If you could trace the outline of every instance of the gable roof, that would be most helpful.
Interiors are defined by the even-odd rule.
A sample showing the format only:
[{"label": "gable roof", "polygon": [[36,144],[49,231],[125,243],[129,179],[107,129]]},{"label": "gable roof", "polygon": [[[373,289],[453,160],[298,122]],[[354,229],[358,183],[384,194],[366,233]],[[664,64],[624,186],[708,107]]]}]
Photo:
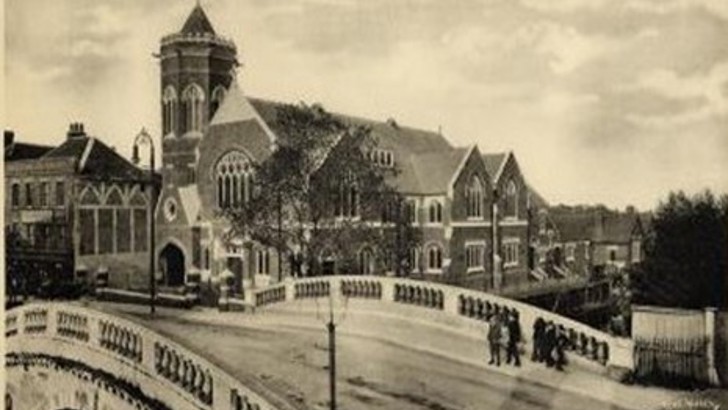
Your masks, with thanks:
[{"label": "gable roof", "polygon": [[140,180],[148,177],[145,173],[100,140],[89,136],[77,136],[68,139],[62,144],[46,153],[40,160],[47,158],[71,158],[77,163],[77,170],[78,174],[93,176],[102,179],[125,179]]},{"label": "gable roof", "polygon": [[[398,172],[396,176],[389,175],[388,182],[404,193],[415,194],[446,194],[449,181],[467,152],[467,148],[453,148],[443,135],[435,132],[402,126],[390,121],[377,121],[336,113],[330,113],[337,119],[350,126],[364,126],[370,129],[379,146],[393,151]],[[279,138],[285,139],[284,131],[278,127],[277,110],[286,104],[268,100],[244,97],[241,92],[239,97],[249,102],[257,114]],[[238,115],[239,120],[246,118],[253,114],[245,114],[242,110]],[[226,118],[233,120],[233,116],[228,117],[229,114],[221,114],[220,123]],[[338,139],[332,139],[334,144]]]},{"label": "gable roof", "polygon": [[4,160],[7,162],[22,160],[39,158],[48,152],[53,149],[53,147],[44,145],[15,142],[13,141],[8,143],[7,135],[5,139],[4,156]]},{"label": "gable roof", "polygon": [[215,34],[215,32],[210,21],[201,6],[197,4],[189,15],[180,31],[183,34],[205,34],[203,33]]},{"label": "gable roof", "polygon": [[556,207],[551,209],[549,213],[559,232],[562,240],[567,241],[589,240],[594,242],[617,243],[628,243],[635,233],[641,234],[641,227],[639,217],[636,213],[626,213],[609,210],[602,207]]},{"label": "gable roof", "polygon": [[482,155],[485,164],[486,170],[494,183],[496,182],[496,178],[499,171],[503,166],[507,158],[507,152],[501,152],[499,153],[487,153]]},{"label": "gable roof", "polygon": [[427,152],[420,154],[411,154],[398,164],[398,175],[389,177],[387,182],[404,194],[443,194],[447,193],[451,180],[471,148],[462,147],[441,151]]}]

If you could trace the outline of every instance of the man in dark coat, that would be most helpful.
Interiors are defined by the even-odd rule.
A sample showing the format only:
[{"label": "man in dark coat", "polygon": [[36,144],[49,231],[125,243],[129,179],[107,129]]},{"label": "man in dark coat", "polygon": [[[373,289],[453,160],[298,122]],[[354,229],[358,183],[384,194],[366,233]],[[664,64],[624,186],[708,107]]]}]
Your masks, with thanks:
[{"label": "man in dark coat", "polygon": [[531,360],[535,362],[543,362],[544,358],[543,351],[545,323],[541,317],[538,317],[535,321],[533,327],[533,340],[532,353]]},{"label": "man in dark coat", "polygon": [[543,344],[544,350],[542,351],[547,367],[553,367],[555,363],[554,356],[554,349],[556,346],[556,329],[553,322],[549,321],[546,325],[544,334],[543,338],[544,338]]},{"label": "man in dark coat", "polygon": [[555,343],[555,353],[556,351],[555,365],[557,370],[562,371],[564,370],[564,366],[566,363],[565,351],[568,340],[565,329],[561,324],[558,328]]},{"label": "man in dark coat", "polygon": [[519,321],[519,316],[517,311],[513,310],[508,317],[508,327],[509,335],[506,350],[506,363],[510,364],[513,360],[513,364],[518,367],[520,366],[520,360],[518,346],[521,340],[521,329]]}]

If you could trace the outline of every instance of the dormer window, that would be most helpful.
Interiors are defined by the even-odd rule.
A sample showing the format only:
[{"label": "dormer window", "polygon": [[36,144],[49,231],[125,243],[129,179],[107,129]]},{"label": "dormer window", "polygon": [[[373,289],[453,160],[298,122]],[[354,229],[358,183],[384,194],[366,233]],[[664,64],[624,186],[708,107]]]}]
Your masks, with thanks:
[{"label": "dormer window", "polygon": [[394,166],[394,155],[393,151],[389,150],[377,149],[373,149],[369,154],[370,161],[379,166],[384,167],[390,168]]},{"label": "dormer window", "polygon": [[483,217],[483,186],[480,179],[474,175],[471,180],[470,184],[467,189],[467,217],[477,219]]}]

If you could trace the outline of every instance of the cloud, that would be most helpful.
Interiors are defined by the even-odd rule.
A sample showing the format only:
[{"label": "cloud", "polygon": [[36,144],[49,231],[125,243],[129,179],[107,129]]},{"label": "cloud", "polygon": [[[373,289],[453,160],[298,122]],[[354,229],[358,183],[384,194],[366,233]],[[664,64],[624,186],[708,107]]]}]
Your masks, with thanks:
[{"label": "cloud", "polygon": [[628,88],[640,88],[669,99],[681,101],[698,99],[704,103],[678,114],[666,116],[655,115],[649,116],[629,115],[629,119],[635,123],[653,127],[664,127],[687,124],[712,118],[718,118],[728,116],[728,97],[726,90],[728,83],[728,61],[716,64],[708,73],[681,76],[673,71],[662,69],[653,70],[640,76],[636,84]]},{"label": "cloud", "polygon": [[701,9],[717,17],[728,20],[728,2],[720,0],[632,0],[627,3],[627,8],[637,11],[658,14],[667,14],[683,12],[690,9]]}]

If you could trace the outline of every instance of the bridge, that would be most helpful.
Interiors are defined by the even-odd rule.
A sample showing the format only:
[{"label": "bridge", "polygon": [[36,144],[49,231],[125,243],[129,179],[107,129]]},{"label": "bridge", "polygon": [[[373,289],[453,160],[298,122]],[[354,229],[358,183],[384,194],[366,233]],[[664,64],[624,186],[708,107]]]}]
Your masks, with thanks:
[{"label": "bridge", "polygon": [[[326,408],[325,333],[320,317],[329,309],[328,298],[342,301],[333,307],[339,320],[339,359],[342,406],[347,409],[368,408],[456,409],[467,408],[655,408],[675,398],[673,393],[658,389],[626,386],[610,379],[633,369],[632,342],[516,301],[481,292],[425,282],[394,278],[351,276],[336,276],[292,281],[249,292],[244,300],[221,297],[220,310],[247,312],[220,312],[210,309],[163,309],[152,319],[142,306],[92,303],[93,308],[63,304],[33,304],[9,311],[6,321],[8,346],[6,360],[11,382],[7,388],[15,404],[43,394],[28,393],[27,386],[49,383],[63,371],[78,379],[77,388],[54,392],[52,388],[43,390],[49,408],[86,409],[98,400],[113,409],[137,408],[212,409],[287,409]],[[537,317],[564,326],[569,336],[567,373],[560,373],[525,360],[523,368],[486,366],[483,322],[493,311],[507,309],[518,312],[527,341]]]}]

